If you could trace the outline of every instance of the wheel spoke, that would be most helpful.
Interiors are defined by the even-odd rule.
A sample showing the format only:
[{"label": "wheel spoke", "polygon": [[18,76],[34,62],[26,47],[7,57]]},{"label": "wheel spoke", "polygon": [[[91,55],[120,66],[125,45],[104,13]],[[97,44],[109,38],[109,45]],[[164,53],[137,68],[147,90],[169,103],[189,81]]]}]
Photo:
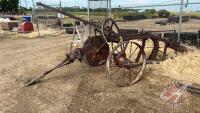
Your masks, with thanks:
[{"label": "wheel spoke", "polygon": [[132,79],[132,75],[135,75],[135,72],[131,69],[130,68],[130,73],[132,73],[131,76]]},{"label": "wheel spoke", "polygon": [[112,23],[111,19],[110,21],[109,19],[109,25],[111,28]]},{"label": "wheel spoke", "polygon": [[132,80],[132,78],[131,73],[129,68],[129,77],[130,83]]},{"label": "wheel spoke", "polygon": [[[145,54],[138,44],[133,42],[124,42],[117,45],[117,46],[113,48],[112,52],[110,55],[108,60],[114,62],[111,64],[109,64],[108,72],[110,72],[109,74],[112,81],[116,83],[117,85],[122,86],[126,86],[131,85],[138,81],[142,75],[141,70],[142,72],[145,64]],[[127,64],[125,65],[123,65],[117,66],[115,63],[115,55],[118,55],[116,52],[125,54],[125,56],[122,56]],[[139,53],[140,55],[140,59],[138,60],[136,60]],[[120,55],[119,58],[121,57]],[[129,48],[130,46],[130,50]],[[139,48],[139,52],[138,50]],[[134,55],[134,59],[133,57]],[[119,56],[116,56],[117,57]],[[125,57],[127,58],[124,58]],[[129,65],[131,66],[128,66]]]},{"label": "wheel spoke", "polygon": [[125,83],[125,79],[124,81],[126,73],[126,69],[124,68],[123,80],[123,83]]},{"label": "wheel spoke", "polygon": [[131,55],[132,49],[132,42],[131,44],[129,56],[129,60]]},{"label": "wheel spoke", "polygon": [[123,44],[120,46],[121,50],[122,52],[123,50]]},{"label": "wheel spoke", "polygon": [[128,45],[127,42],[125,45],[124,43],[119,47],[121,48],[121,52],[125,52]]},{"label": "wheel spoke", "polygon": [[112,21],[111,28],[113,28],[114,23]]},{"label": "wheel spoke", "polygon": [[119,79],[122,77],[120,75],[116,80],[116,82],[120,80]]},{"label": "wheel spoke", "polygon": [[[123,52],[125,53],[126,50],[128,46],[128,43],[125,43],[124,49]],[[123,45],[124,45],[124,44],[123,43]]]},{"label": "wheel spoke", "polygon": [[139,47],[137,47],[130,56],[129,59],[130,59]]},{"label": "wheel spoke", "polygon": [[117,49],[115,50],[119,53],[121,52]]},{"label": "wheel spoke", "polygon": [[121,70],[120,66],[119,68],[116,68],[118,69],[111,74],[109,75],[112,76],[117,73],[117,72]]},{"label": "wheel spoke", "polygon": [[112,50],[114,47],[113,42],[111,42]]}]

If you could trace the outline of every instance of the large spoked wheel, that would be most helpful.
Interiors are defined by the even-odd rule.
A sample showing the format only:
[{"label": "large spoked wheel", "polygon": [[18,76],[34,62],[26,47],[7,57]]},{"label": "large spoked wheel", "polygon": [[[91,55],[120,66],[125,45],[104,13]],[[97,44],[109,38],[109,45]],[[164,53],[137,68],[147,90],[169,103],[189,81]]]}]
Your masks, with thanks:
[{"label": "large spoked wheel", "polygon": [[119,28],[115,21],[113,19],[109,18],[107,19],[106,19],[103,25],[103,30],[105,35],[115,35],[119,33]]},{"label": "large spoked wheel", "polygon": [[119,34],[119,28],[117,24],[116,25],[116,21],[112,20],[114,19],[109,18],[107,19],[106,19],[103,25],[103,33],[109,43],[110,41],[113,47],[113,43],[116,42],[118,43],[120,41]]},{"label": "large spoked wheel", "polygon": [[106,64],[108,73],[112,81],[116,84],[123,87],[132,85],[136,83],[142,76],[144,73],[146,66],[146,56],[144,51],[140,45],[134,42],[128,41],[129,42],[124,42],[119,44],[113,48],[108,57],[107,62]]}]

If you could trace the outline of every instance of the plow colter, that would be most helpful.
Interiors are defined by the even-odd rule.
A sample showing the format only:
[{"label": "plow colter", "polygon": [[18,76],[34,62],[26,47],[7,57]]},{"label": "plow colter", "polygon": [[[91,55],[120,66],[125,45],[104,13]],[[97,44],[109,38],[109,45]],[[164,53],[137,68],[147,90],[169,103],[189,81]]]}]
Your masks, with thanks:
[{"label": "plow colter", "polygon": [[[123,32],[121,31],[116,23],[113,19],[106,19],[102,27],[94,23],[85,20],[60,10],[41,3],[37,3],[37,5],[41,6],[48,9],[65,15],[71,18],[82,22],[83,24],[92,26],[94,29],[94,35],[87,38],[82,47],[80,48],[75,48],[74,50],[70,49],[70,52],[66,54],[66,59],[55,67],[45,72],[34,79],[26,81],[26,86],[28,86],[36,83],[48,74],[54,70],[64,66],[73,63],[76,59],[87,64],[90,66],[98,66],[106,64],[107,70],[110,77],[113,82],[120,86],[127,86],[131,85],[135,83],[143,76],[145,69],[146,65],[149,61],[153,61],[157,60],[161,58],[162,60],[167,58],[167,53],[168,49],[174,50],[175,53],[180,52],[187,52],[187,48],[172,40],[163,39],[160,35],[156,35],[156,33],[163,32],[165,31],[143,31],[132,33],[127,32],[123,30]],[[152,42],[152,47],[146,47],[149,40]],[[161,47],[160,43],[163,43],[163,47]],[[163,51],[161,52],[160,48],[163,48]]]}]

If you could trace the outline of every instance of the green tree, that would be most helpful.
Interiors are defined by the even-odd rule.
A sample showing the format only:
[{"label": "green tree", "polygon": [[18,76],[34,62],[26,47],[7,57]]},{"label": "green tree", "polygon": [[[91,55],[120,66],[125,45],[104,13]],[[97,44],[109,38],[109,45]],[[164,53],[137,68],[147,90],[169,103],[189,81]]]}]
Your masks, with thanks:
[{"label": "green tree", "polygon": [[156,10],[154,9],[147,9],[143,12],[148,13],[155,14],[156,12]]},{"label": "green tree", "polygon": [[1,11],[7,13],[17,13],[18,11],[19,0],[0,0],[0,3]]},{"label": "green tree", "polygon": [[156,10],[154,9],[147,9],[144,11],[144,15],[148,17],[148,18],[152,18],[156,16]]},{"label": "green tree", "polygon": [[169,12],[166,10],[159,10],[158,12],[159,18],[166,18],[170,17],[170,12]]}]

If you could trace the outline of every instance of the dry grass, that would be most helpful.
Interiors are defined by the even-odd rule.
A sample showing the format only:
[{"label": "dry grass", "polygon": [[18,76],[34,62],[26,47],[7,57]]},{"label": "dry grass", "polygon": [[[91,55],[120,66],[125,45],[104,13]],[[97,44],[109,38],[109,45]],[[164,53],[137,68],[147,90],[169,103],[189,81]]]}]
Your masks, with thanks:
[{"label": "dry grass", "polygon": [[[46,26],[42,24],[38,24],[38,27],[37,26],[36,24],[32,24],[34,25],[34,31],[30,33],[24,34],[20,34],[20,37],[31,38],[35,38],[39,36],[46,36],[56,34],[61,32],[61,30],[59,29],[53,29],[49,27],[46,27]],[[38,33],[38,29],[39,27],[39,35]]]},{"label": "dry grass", "polygon": [[41,35],[38,35],[38,31],[36,28],[33,32],[27,33],[23,34],[25,33],[12,32],[3,30],[1,30],[0,34],[0,38],[11,38],[15,39],[26,38],[30,39],[34,38],[38,38],[39,36],[41,37],[51,35],[59,34],[63,32],[64,31],[48,28],[43,28],[39,30],[39,34]]},{"label": "dry grass", "polygon": [[[39,31],[40,36],[46,36],[56,34],[60,32],[60,31],[53,29],[48,28],[48,29],[45,30],[43,29]],[[27,34],[19,34],[23,37],[30,38],[32,38],[38,37],[38,32],[36,29],[35,31]]]},{"label": "dry grass", "polygon": [[163,71],[163,75],[166,76],[168,76],[175,79],[181,80],[187,82],[193,83],[200,84],[200,50],[195,49],[194,51],[190,52],[186,53],[188,54],[183,54],[179,55],[173,59],[169,59],[161,63],[161,67]]}]

